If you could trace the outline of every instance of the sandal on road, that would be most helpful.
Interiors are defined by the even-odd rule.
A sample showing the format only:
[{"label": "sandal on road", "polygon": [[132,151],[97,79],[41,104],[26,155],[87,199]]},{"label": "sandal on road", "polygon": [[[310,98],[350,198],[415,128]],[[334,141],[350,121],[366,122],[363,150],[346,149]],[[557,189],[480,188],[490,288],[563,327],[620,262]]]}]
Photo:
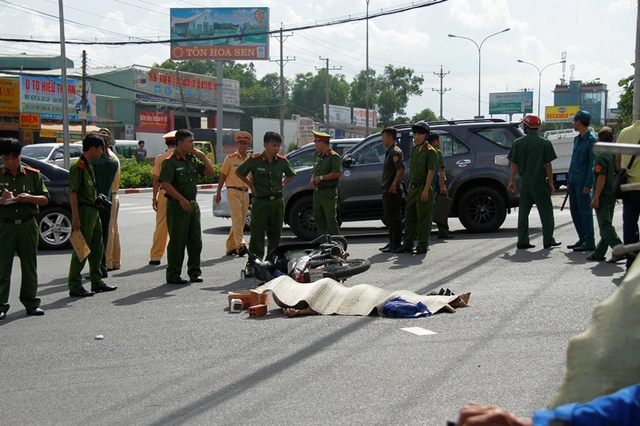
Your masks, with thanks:
[{"label": "sandal on road", "polygon": [[614,264],[618,262],[626,259],[626,256],[620,256],[612,255],[612,257],[607,260],[606,259],[606,263]]},{"label": "sandal on road", "polygon": [[596,261],[601,262],[599,261],[604,261],[607,259],[604,257],[597,257],[592,254],[585,259],[591,261]]}]

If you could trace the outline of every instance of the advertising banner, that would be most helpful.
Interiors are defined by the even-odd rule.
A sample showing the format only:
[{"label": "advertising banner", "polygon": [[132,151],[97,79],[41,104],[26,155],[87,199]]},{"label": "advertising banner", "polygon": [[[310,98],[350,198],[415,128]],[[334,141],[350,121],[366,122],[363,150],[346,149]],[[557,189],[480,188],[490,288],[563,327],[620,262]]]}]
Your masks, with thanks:
[{"label": "advertising banner", "polygon": [[166,128],[168,123],[168,119],[166,114],[146,112],[140,112],[140,126],[154,126]]},{"label": "advertising banner", "polygon": [[204,60],[208,59],[213,60],[231,59],[236,60],[269,60],[269,7],[261,8],[170,8],[171,55],[172,60],[184,60],[193,59]]},{"label": "advertising banner", "polygon": [[[136,99],[144,99],[169,102],[180,102],[184,101],[189,104],[206,104],[207,108],[216,104],[217,88],[216,77],[202,75],[159,68],[149,68],[148,70],[135,68],[134,87]],[[223,104],[227,106],[240,106],[240,84],[237,80],[223,79]]]},{"label": "advertising banner", "polygon": [[[22,75],[20,78],[20,112],[28,114],[39,114],[42,119],[49,119],[62,120],[62,83],[61,78],[38,76],[30,76]],[[67,108],[69,116],[69,120],[76,121],[80,119],[79,114],[82,109],[82,82],[71,79],[67,79],[67,89],[68,103]],[[89,98],[90,96],[90,84],[87,82],[86,99],[86,106],[87,120],[92,121]]]},{"label": "advertising banner", "polygon": [[[357,108],[353,107],[353,116],[354,126],[361,128],[366,128],[366,108]],[[377,126],[377,111],[373,110],[369,110],[369,127],[375,129]]]},{"label": "advertising banner", "polygon": [[533,92],[529,91],[521,91],[519,92],[514,92],[492,93],[489,94],[490,97],[489,114],[515,114],[522,113],[527,114],[533,112]]},{"label": "advertising banner", "polygon": [[0,114],[15,115],[20,112],[20,107],[19,102],[20,98],[19,94],[20,88],[20,83],[18,79],[14,79],[0,78]]},{"label": "advertising banner", "polygon": [[573,117],[579,110],[581,106],[549,106],[545,107],[545,121],[552,122],[571,122]]},{"label": "advertising banner", "polygon": [[27,130],[40,130],[40,115],[36,114],[20,114],[19,123],[19,128]]},{"label": "advertising banner", "polygon": [[344,125],[351,126],[352,120],[350,107],[339,106],[333,105],[329,105],[329,118],[325,117],[325,122],[326,122],[332,125]]}]

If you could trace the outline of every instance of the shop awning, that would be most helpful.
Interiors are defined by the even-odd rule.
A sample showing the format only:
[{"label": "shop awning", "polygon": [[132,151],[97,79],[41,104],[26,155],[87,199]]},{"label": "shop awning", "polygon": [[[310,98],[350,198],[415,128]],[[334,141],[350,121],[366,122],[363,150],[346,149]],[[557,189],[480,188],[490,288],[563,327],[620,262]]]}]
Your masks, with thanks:
[{"label": "shop awning", "polygon": [[[41,128],[39,133],[40,137],[45,138],[57,138],[58,133],[63,132],[63,128],[62,123],[41,123]],[[79,124],[69,124],[69,133],[81,134],[82,130],[82,126]],[[92,124],[87,124],[86,129],[86,134],[99,131],[100,127],[96,126]]]}]

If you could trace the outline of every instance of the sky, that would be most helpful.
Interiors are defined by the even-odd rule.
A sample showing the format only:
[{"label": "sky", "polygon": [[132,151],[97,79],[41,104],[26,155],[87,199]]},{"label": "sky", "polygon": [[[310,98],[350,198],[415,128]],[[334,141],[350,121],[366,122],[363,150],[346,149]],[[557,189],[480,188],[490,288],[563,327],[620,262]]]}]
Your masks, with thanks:
[{"label": "sky", "polygon": [[[388,64],[407,67],[424,78],[423,95],[410,98],[406,113],[411,116],[428,107],[439,115],[440,105],[440,78],[434,74],[444,71],[443,88],[451,88],[443,95],[443,116],[448,119],[470,119],[478,113],[478,49],[470,40],[447,37],[452,34],[469,38],[480,44],[484,38],[506,28],[511,30],[487,39],[481,47],[481,114],[488,116],[489,93],[520,91],[526,87],[534,91],[534,114],[537,109],[539,74],[533,66],[516,62],[520,59],[540,67],[560,61],[566,51],[565,79],[589,81],[598,79],[609,86],[609,105],[615,107],[620,94],[617,81],[632,74],[635,51],[637,0],[448,0],[438,4],[369,20],[369,67],[380,75]],[[288,28],[366,15],[367,0],[251,0],[176,0],[172,1],[152,0],[63,0],[66,40],[96,41],[163,40],[170,38],[169,8],[219,7],[270,7],[270,28]],[[283,54],[290,59],[284,67],[285,76],[292,78],[299,73],[315,72],[326,64],[318,58],[328,58],[332,74],[343,74],[348,82],[366,66],[366,21],[358,21],[332,26],[285,33]],[[59,40],[59,0],[0,0],[0,54],[60,54],[60,44],[45,44],[8,42],[1,39]],[[89,67],[126,67],[134,64],[150,66],[169,59],[169,44],[136,46],[67,45],[67,56],[80,68],[82,49],[87,51]],[[563,64],[556,64],[545,69],[540,78],[542,114],[546,105],[553,105],[553,89],[563,76]],[[271,38],[271,61],[254,61],[258,79],[268,73],[279,72],[279,41]],[[369,0],[369,14],[411,5],[408,0]]]}]

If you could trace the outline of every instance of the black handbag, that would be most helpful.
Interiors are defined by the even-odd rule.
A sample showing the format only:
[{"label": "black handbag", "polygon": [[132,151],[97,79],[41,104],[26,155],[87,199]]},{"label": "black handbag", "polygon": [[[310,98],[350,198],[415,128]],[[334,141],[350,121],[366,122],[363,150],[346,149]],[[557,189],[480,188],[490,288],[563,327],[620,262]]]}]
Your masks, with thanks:
[{"label": "black handbag", "polygon": [[98,186],[92,169],[90,164],[86,160],[83,155],[82,160],[87,168],[91,179],[97,191],[97,196],[95,201],[95,205],[97,209],[102,210],[110,210],[112,207],[112,203],[109,199],[104,193],[100,192],[100,188]]},{"label": "black handbag", "polygon": [[[621,186],[628,183],[628,170],[630,170],[635,160],[636,156],[637,155],[633,155],[630,160],[626,168],[621,168],[615,171],[615,179],[612,187],[612,191],[616,199],[623,199],[623,192]],[[637,143],[640,144],[640,139]]]}]

